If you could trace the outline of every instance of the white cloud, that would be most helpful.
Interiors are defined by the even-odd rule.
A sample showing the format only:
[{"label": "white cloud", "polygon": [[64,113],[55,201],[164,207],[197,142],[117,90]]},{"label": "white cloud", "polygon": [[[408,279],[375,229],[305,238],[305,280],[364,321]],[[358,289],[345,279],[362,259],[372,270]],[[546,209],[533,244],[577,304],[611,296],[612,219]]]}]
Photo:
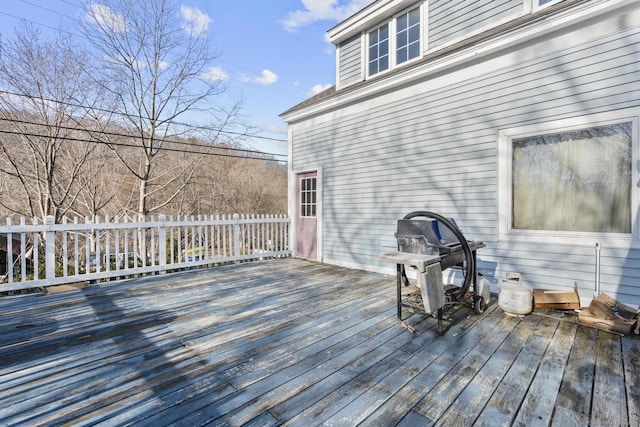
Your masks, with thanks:
[{"label": "white cloud", "polygon": [[209,16],[198,9],[182,5],[181,10],[182,17],[185,22],[183,23],[182,27],[191,37],[203,37],[212,21],[212,20]]},{"label": "white cloud", "polygon": [[263,69],[261,77],[255,78],[253,81],[260,84],[266,85],[270,85],[276,83],[278,79],[277,75],[271,71],[267,69]]},{"label": "white cloud", "polygon": [[332,84],[320,85],[322,84],[318,84],[314,86],[313,86],[310,91],[308,95],[311,96],[313,96],[327,89],[332,86],[334,86]]},{"label": "white cloud", "polygon": [[118,33],[124,33],[127,29],[126,22],[123,16],[113,13],[108,6],[97,4],[91,4],[88,14],[88,19],[102,26],[106,27],[113,32]]},{"label": "white cloud", "polygon": [[268,69],[264,69],[262,72],[260,77],[253,77],[245,74],[241,74],[237,77],[237,81],[244,83],[256,83],[266,85],[270,85],[275,83],[278,79],[277,75]]},{"label": "white cloud", "polygon": [[334,55],[335,53],[335,47],[330,41],[329,34],[325,32],[323,39],[326,43],[326,46],[324,50],[324,53],[328,55]]},{"label": "white cloud", "polygon": [[223,81],[228,80],[229,77],[227,73],[222,69],[218,67],[214,67],[212,66],[207,73],[203,73],[201,76],[204,80],[219,81]]},{"label": "white cloud", "polygon": [[267,124],[264,128],[267,131],[273,133],[287,134],[288,130],[288,126],[286,124],[282,125]]},{"label": "white cloud", "polygon": [[355,13],[374,0],[347,0],[346,2],[339,0],[300,0],[305,9],[289,12],[287,18],[280,22],[285,30],[291,32],[296,32],[299,28],[317,21],[324,20],[329,20],[340,21]]}]

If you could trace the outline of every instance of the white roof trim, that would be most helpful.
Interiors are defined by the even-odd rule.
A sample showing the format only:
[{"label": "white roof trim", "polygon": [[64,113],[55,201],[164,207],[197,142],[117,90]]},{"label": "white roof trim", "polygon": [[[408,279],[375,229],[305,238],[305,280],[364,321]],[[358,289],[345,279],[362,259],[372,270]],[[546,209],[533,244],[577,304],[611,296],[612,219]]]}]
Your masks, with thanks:
[{"label": "white roof trim", "polygon": [[358,34],[387,19],[397,12],[414,4],[418,4],[423,0],[378,0],[353,15],[334,27],[328,30],[329,39],[332,44],[337,44],[354,35]]}]

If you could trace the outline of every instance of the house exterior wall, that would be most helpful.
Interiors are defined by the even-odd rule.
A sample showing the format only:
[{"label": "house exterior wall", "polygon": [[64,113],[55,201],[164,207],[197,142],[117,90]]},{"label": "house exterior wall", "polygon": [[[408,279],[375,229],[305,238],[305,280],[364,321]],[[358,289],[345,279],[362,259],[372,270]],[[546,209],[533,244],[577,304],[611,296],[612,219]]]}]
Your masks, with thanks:
[{"label": "house exterior wall", "polygon": [[428,23],[428,38],[429,48],[433,48],[473,32],[501,21],[508,17],[516,15],[523,12],[524,5],[522,0],[465,0],[461,1],[453,0],[433,0],[429,2]]},{"label": "house exterior wall", "polygon": [[[431,51],[464,38],[469,35],[525,14],[525,3],[529,4],[532,0],[430,0],[424,2],[423,15],[423,24],[426,28],[426,41],[423,45],[423,53]],[[352,83],[364,80],[365,76],[363,67],[366,62],[366,51],[363,47],[366,39],[366,31],[358,30],[346,39],[339,42],[336,72],[337,76],[336,81],[338,87],[344,87]],[[394,12],[415,6],[416,2],[404,1],[392,9]],[[391,18],[387,17],[383,22]]]},{"label": "house exterior wall", "polygon": [[[508,43],[481,58],[468,60],[443,72],[417,71],[412,80],[399,87],[364,90],[358,100],[336,97],[323,108],[290,119],[290,168],[295,171],[321,165],[323,169],[323,261],[339,265],[391,273],[395,268],[378,260],[378,253],[394,249],[396,221],[407,213],[416,210],[430,210],[456,219],[467,237],[486,241],[487,247],[479,252],[480,266],[497,292],[497,285],[508,271],[520,272],[523,280],[536,287],[572,289],[577,281],[582,296],[591,297],[594,291],[595,253],[593,242],[516,242],[499,237],[499,134],[502,129],[599,113],[622,111],[640,107],[640,28],[633,23],[640,22],[640,6],[629,1],[624,8],[571,25],[559,26],[554,30],[512,45]],[[602,242],[601,290],[629,304],[640,305],[640,245],[637,236],[628,242]],[[638,143],[634,140],[634,167],[638,167]]]},{"label": "house exterior wall", "polygon": [[359,34],[340,44],[339,54],[338,55],[338,73],[339,85],[343,86],[355,82],[362,80],[361,49],[361,37]]}]

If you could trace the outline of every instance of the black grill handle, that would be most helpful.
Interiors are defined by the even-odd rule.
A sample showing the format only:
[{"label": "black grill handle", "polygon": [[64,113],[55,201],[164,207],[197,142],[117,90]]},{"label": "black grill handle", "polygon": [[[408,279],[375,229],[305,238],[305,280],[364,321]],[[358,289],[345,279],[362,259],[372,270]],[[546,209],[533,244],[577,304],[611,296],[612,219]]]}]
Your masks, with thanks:
[{"label": "black grill handle", "polygon": [[432,218],[440,222],[452,232],[459,241],[465,256],[466,264],[464,279],[464,281],[460,289],[460,292],[457,297],[458,301],[462,300],[469,289],[475,272],[474,273],[473,256],[467,240],[463,235],[457,226],[452,223],[446,218],[439,214],[428,211],[415,211],[405,215],[404,219],[406,220],[418,217]]}]

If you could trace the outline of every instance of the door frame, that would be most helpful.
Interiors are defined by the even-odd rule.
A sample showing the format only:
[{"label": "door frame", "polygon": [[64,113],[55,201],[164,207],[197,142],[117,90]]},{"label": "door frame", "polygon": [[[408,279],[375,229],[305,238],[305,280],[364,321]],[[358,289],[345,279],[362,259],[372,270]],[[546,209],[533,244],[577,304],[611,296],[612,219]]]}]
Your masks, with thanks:
[{"label": "door frame", "polygon": [[300,174],[316,172],[316,198],[317,202],[316,209],[316,261],[322,262],[323,258],[323,243],[322,239],[323,219],[323,176],[322,167],[316,167],[297,170],[292,170],[291,175],[292,179],[289,180],[289,190],[288,205],[289,215],[291,219],[290,236],[290,245],[293,257],[298,257],[297,238],[297,231],[299,212],[298,178]]}]

